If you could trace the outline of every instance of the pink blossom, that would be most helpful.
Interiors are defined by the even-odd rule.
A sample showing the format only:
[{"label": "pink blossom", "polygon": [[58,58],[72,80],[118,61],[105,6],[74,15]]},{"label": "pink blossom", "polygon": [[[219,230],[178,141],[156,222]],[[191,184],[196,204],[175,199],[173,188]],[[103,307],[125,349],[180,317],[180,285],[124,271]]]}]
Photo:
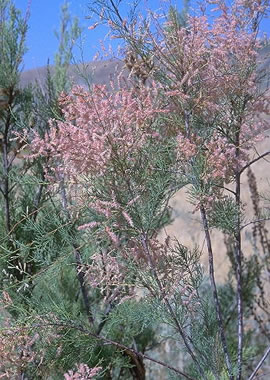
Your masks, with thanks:
[{"label": "pink blossom", "polygon": [[105,232],[106,232],[108,236],[114,244],[115,246],[119,246],[119,240],[115,233],[107,226],[105,226]]},{"label": "pink blossom", "polygon": [[89,229],[93,228],[99,225],[99,223],[94,221],[95,222],[91,222],[83,225],[78,226],[78,230],[82,230]]},{"label": "pink blossom", "polygon": [[62,94],[59,101],[62,108],[64,121],[50,120],[50,131],[41,139],[36,133],[31,144],[33,156],[47,156],[51,167],[56,165],[61,171],[77,181],[82,174],[99,176],[103,175],[116,153],[123,158],[129,157],[133,151],[138,151],[144,144],[148,135],[151,136],[150,127],[154,117],[160,112],[154,90],[145,88],[139,89],[125,89],[109,92],[105,86],[95,85],[92,92],[88,92],[81,87],[74,87],[70,95]]},{"label": "pink blossom", "polygon": [[199,144],[195,143],[194,136],[191,136],[194,138],[188,139],[181,135],[178,135],[177,138],[179,151],[179,155],[180,161],[183,157],[186,160],[188,160],[195,155],[198,151],[198,145]]},{"label": "pink blossom", "polygon": [[126,211],[122,211],[122,214],[128,223],[131,227],[134,227],[134,224],[130,216]]},{"label": "pink blossom", "polygon": [[99,367],[89,368],[88,365],[82,363],[78,365],[75,366],[77,366],[77,370],[74,372],[73,370],[69,370],[68,373],[64,374],[64,376],[65,380],[86,380],[94,378],[97,374],[102,368],[103,367]]},{"label": "pink blossom", "polygon": [[94,29],[100,24],[98,22],[88,27],[89,30],[93,30]]}]

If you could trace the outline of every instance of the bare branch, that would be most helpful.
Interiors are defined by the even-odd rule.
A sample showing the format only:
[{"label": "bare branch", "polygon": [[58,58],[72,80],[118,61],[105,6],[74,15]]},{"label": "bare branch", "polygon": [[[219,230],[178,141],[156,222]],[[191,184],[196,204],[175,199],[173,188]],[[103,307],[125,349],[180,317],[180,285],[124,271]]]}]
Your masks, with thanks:
[{"label": "bare branch", "polygon": [[[76,266],[77,275],[80,286],[81,291],[84,304],[86,312],[90,324],[91,326],[94,322],[93,316],[91,311],[89,299],[87,291],[85,284],[85,274],[83,270],[82,269],[82,263],[81,254],[79,248],[75,245],[77,244],[73,243],[74,255]],[[69,222],[71,221],[71,216],[68,209],[68,204],[65,187],[64,180],[63,178],[60,182],[60,191],[63,209]]]},{"label": "bare branch", "polygon": [[208,250],[209,266],[209,274],[212,286],[213,295],[215,306],[218,324],[223,350],[225,356],[226,364],[229,374],[231,380],[235,379],[234,378],[232,372],[232,367],[231,360],[229,354],[226,337],[225,334],[224,325],[221,308],[218,296],[216,284],[215,279],[214,268],[213,255],[211,239],[209,231],[208,223],[206,213],[203,205],[200,209],[207,245]]},{"label": "bare branch", "polygon": [[[235,197],[236,205],[238,212],[237,221],[237,225],[235,233],[234,256],[235,256],[236,268],[237,292],[237,326],[238,344],[237,361],[238,369],[237,380],[241,380],[242,369],[243,361],[243,341],[244,337],[243,312],[243,299],[242,276],[242,253],[241,248],[242,244],[241,237],[241,220],[239,211],[241,206],[241,180],[240,182],[241,174],[237,172],[236,177],[236,184]],[[237,147],[236,152],[236,156],[239,157],[239,150]]]},{"label": "bare branch", "polygon": [[263,356],[259,362],[258,363],[256,367],[248,379],[249,380],[255,379],[254,378],[255,376],[258,371],[267,357],[270,352],[270,345],[265,352]]},{"label": "bare branch", "polygon": [[148,258],[152,273],[155,279],[161,293],[165,302],[169,312],[175,324],[175,326],[179,333],[187,349],[187,350],[195,364],[197,365],[199,372],[203,379],[205,378],[203,369],[202,368],[189,342],[193,343],[191,339],[192,338],[187,337],[185,332],[181,325],[180,324],[176,315],[168,299],[166,294],[164,294],[164,291],[158,275],[154,264],[153,259],[149,250],[147,242],[147,237],[142,235],[142,239],[141,239],[143,247]]},{"label": "bare branch", "polygon": [[241,230],[252,224],[259,223],[263,222],[268,221],[270,220],[270,217],[266,217],[266,218],[259,219],[252,221],[249,222],[242,226],[241,225]]},{"label": "bare branch", "polygon": [[256,158],[251,161],[242,168],[239,172],[239,174],[241,174],[249,167],[253,164],[266,156],[270,154],[270,151],[268,151],[260,155]]}]

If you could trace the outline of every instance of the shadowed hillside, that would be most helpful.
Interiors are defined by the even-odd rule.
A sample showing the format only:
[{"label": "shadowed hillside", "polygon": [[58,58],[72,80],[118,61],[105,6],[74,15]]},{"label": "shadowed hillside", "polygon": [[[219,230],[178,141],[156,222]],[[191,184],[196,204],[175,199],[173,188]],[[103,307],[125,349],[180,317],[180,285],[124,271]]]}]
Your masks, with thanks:
[{"label": "shadowed hillside", "polygon": [[[108,85],[111,80],[115,79],[123,67],[123,63],[121,61],[111,60],[101,61],[91,62],[84,64],[73,65],[70,67],[68,72],[70,77],[71,83],[79,85],[85,85],[86,83],[85,77],[90,83],[97,84],[104,84]],[[23,87],[30,83],[34,83],[36,82],[42,87],[44,86],[46,79],[48,69],[47,65],[43,67],[37,68],[23,72],[21,76],[21,84]],[[54,69],[53,66],[49,66],[52,73]]]},{"label": "shadowed hillside", "polygon": [[[108,85],[111,80],[115,80],[120,72],[123,68],[123,62],[119,60],[111,59],[109,60],[105,60],[73,65],[69,68],[69,73],[72,83],[80,85],[84,85],[86,76],[93,84],[104,84]],[[21,76],[21,84],[23,87],[30,83],[35,83],[36,81],[42,86],[45,82],[48,68],[46,66],[24,71]],[[264,73],[262,80],[262,88],[265,89],[270,87],[270,46],[265,46],[261,51],[259,57],[259,70]],[[53,74],[53,66],[49,66],[51,70]]]}]

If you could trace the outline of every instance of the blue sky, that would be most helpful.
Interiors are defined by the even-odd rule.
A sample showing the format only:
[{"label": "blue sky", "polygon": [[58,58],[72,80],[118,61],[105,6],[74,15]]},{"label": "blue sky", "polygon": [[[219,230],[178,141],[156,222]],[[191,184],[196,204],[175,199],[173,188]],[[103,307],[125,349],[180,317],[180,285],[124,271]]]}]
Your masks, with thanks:
[{"label": "blue sky", "polygon": [[[24,69],[26,70],[34,67],[47,65],[48,58],[52,64],[54,55],[57,50],[58,42],[53,32],[59,28],[59,23],[61,11],[61,6],[64,1],[62,0],[32,0],[30,11],[29,27],[27,39],[28,52],[26,53],[24,61]],[[89,20],[84,20],[87,13],[87,1],[74,1],[69,1],[71,14],[78,17],[83,28],[83,34],[86,36],[85,47],[88,51],[87,58],[91,59],[93,55],[92,47],[94,47],[93,34],[90,39],[90,31],[86,28],[90,25]],[[21,10],[24,15],[27,8],[28,0],[14,0],[15,6]],[[97,40],[102,37],[95,32],[95,39]]]},{"label": "blue sky", "polygon": [[[65,0],[31,0],[31,14],[29,22],[29,29],[27,39],[28,52],[26,53],[24,61],[24,70],[46,65],[49,58],[52,64],[54,55],[57,50],[57,40],[53,33],[59,27],[60,13],[61,6]],[[91,2],[91,0],[69,0],[70,8],[70,12],[73,16],[77,16],[83,29],[83,42],[84,60],[92,60],[95,54],[100,47],[99,41],[103,39],[106,34],[105,28],[101,27],[91,31],[87,29],[91,24],[90,20],[85,19],[85,16],[90,14],[87,7]],[[15,6],[21,10],[25,14],[29,0],[14,0]],[[157,9],[162,4],[162,0],[147,0],[147,4],[150,9]],[[263,26],[263,30],[270,36],[270,19],[264,21]],[[123,8],[124,13],[127,9],[132,0],[123,0],[124,5]],[[75,59],[80,59],[79,49],[75,49]],[[180,9],[182,5],[181,0],[175,1]],[[142,7],[144,7],[145,0],[142,0]]]},{"label": "blue sky", "polygon": [[[27,40],[28,51],[25,56],[24,63],[24,70],[46,65],[49,59],[52,64],[54,55],[57,50],[58,43],[53,31],[58,30],[61,11],[61,6],[65,0],[32,0],[30,11],[31,12]],[[101,27],[91,31],[87,28],[93,23],[85,18],[90,13],[87,7],[91,2],[91,0],[68,0],[70,12],[72,16],[77,16],[82,27],[84,60],[92,60],[97,51],[100,47],[99,41],[103,39],[107,32],[104,28]],[[22,11],[24,16],[27,8],[28,0],[13,0],[16,7]],[[159,0],[148,0],[147,3],[151,9],[155,9],[159,7]],[[123,11],[127,10],[130,0],[124,0]],[[80,49],[75,49],[75,58],[80,59]],[[112,41],[107,41],[111,43],[117,44]]]}]

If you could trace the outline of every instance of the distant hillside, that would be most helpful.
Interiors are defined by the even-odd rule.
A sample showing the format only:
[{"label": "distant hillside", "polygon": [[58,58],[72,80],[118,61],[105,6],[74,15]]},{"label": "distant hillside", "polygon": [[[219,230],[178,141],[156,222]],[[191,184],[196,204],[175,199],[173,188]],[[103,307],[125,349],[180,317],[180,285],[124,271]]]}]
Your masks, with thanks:
[{"label": "distant hillside", "polygon": [[[123,67],[123,63],[121,61],[113,60],[108,60],[104,61],[100,61],[85,63],[86,64],[71,65],[69,69],[69,74],[71,82],[78,85],[85,85],[86,81],[84,79],[86,76],[90,82],[94,84],[104,84],[108,85],[110,81],[116,78],[120,71]],[[23,88],[30,83],[38,82],[38,83],[42,88],[44,86],[48,70],[47,66],[45,66],[22,72],[20,84]],[[54,69],[53,66],[49,66],[52,73]]]},{"label": "distant hillside", "polygon": [[[106,84],[108,85],[111,80],[115,80],[120,72],[123,68],[123,62],[115,59],[110,60],[96,61],[83,64],[73,65],[70,66],[69,73],[72,83],[82,85],[86,84],[83,77],[87,76],[92,84]],[[44,85],[48,67],[44,66],[23,72],[21,76],[21,86],[23,87],[30,83],[35,83],[36,81],[42,86]],[[259,57],[259,66],[260,70],[265,71],[266,75],[263,79],[262,87],[263,89],[270,88],[270,44],[261,50]],[[53,66],[50,67],[53,73]]]}]

